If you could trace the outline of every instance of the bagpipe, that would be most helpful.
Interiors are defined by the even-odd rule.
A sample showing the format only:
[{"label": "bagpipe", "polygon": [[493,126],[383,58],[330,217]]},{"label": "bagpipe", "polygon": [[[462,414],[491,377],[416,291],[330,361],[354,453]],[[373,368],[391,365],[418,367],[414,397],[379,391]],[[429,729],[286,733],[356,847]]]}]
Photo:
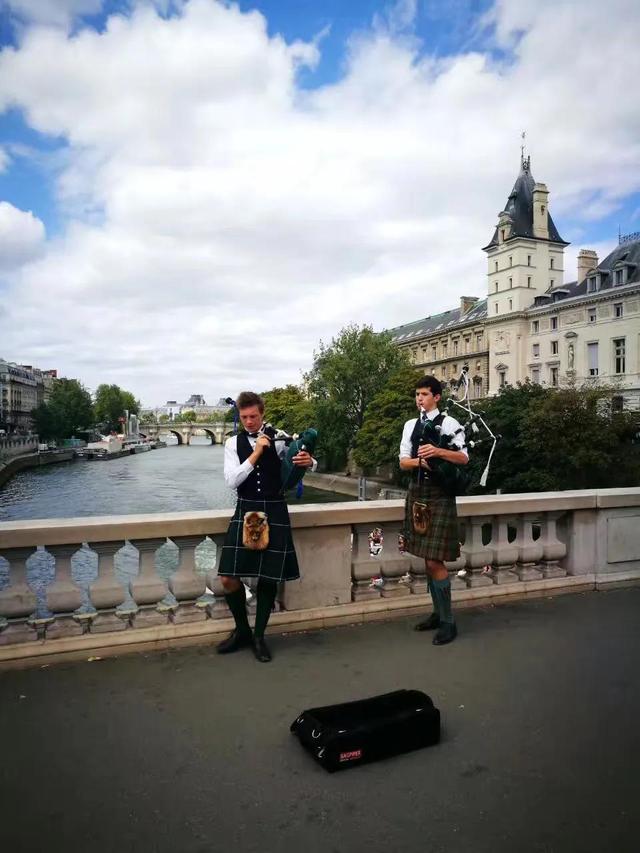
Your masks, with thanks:
[{"label": "bagpipe", "polygon": [[273,442],[284,442],[287,447],[287,451],[281,460],[281,479],[283,491],[288,491],[296,487],[302,480],[307,468],[295,465],[292,460],[301,450],[313,455],[317,443],[318,433],[316,429],[312,428],[305,429],[302,433],[290,435],[282,429],[278,429],[269,423],[264,423],[259,433],[269,438]]},{"label": "bagpipe", "polygon": [[[445,405],[447,415],[455,406],[468,417],[456,432],[450,435],[442,433],[442,422],[445,416],[442,412],[432,421],[428,419],[423,423],[418,444],[430,444],[443,449],[456,450],[461,449],[454,444],[454,438],[464,432],[465,446],[473,450],[488,441],[492,442],[487,462],[479,482],[482,487],[486,487],[490,465],[497,443],[501,436],[492,432],[483,416],[484,412],[472,410],[469,398],[469,384],[468,369],[465,365],[457,382],[458,391],[462,388],[464,392],[461,398],[457,399],[450,397]],[[433,480],[449,495],[463,495],[470,485],[471,475],[464,465],[459,465],[440,458],[430,458],[428,462]],[[419,468],[419,477],[424,476],[423,469]]]}]

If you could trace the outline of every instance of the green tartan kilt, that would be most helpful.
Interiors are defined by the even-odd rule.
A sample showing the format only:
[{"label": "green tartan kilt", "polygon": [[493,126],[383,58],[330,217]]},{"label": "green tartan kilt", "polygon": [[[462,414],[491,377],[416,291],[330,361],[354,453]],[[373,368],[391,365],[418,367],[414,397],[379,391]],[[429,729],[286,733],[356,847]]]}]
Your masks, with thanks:
[{"label": "green tartan kilt", "polygon": [[[460,533],[457,515],[455,497],[448,495],[432,481],[426,480],[421,483],[411,482],[406,499],[403,535],[407,552],[413,555],[431,560],[446,561],[456,560],[460,553]],[[414,531],[413,519],[414,501],[426,504],[426,509],[422,514],[426,521],[427,529],[425,534]]]},{"label": "green tartan kilt", "polygon": [[[287,505],[284,499],[254,500],[239,498],[224,541],[218,572],[220,576],[262,578],[280,582],[296,579],[300,576],[297,558],[293,543]],[[269,528],[269,544],[267,549],[260,551],[246,549],[242,543],[244,513],[258,511],[267,513]]]}]

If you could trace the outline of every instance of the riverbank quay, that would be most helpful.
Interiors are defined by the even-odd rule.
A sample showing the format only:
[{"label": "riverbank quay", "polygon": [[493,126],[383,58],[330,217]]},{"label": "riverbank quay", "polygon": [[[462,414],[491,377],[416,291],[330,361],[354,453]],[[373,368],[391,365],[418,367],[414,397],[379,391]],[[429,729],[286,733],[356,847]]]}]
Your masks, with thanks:
[{"label": "riverbank quay", "polygon": [[[207,537],[220,547],[232,510],[202,512],[0,522],[0,554],[4,578],[0,598],[0,667],[29,666],[82,657],[211,642],[231,630],[232,625],[215,564],[204,573],[198,566],[197,549]],[[460,558],[449,564],[456,608],[476,607],[528,598],[630,586],[640,582],[640,488],[469,497],[458,500],[462,543]],[[398,554],[394,541],[403,519],[403,501],[352,502],[291,507],[292,524],[302,578],[283,585],[269,627],[272,632],[295,631],[382,620],[423,613],[429,609],[423,560]],[[29,564],[36,554],[44,548],[53,564],[48,585],[37,594],[29,583]],[[95,579],[81,589],[73,574],[74,555],[88,550],[96,557]],[[118,574],[119,553],[126,544],[138,552],[138,571],[128,583],[129,600]],[[177,568],[166,580],[157,572],[157,552],[169,543],[179,551]],[[386,545],[379,556],[370,555],[369,534],[374,527],[381,527]]]},{"label": "riverbank quay", "polygon": [[15,474],[21,471],[39,467],[44,465],[48,465],[72,460],[74,456],[74,449],[61,449],[57,450],[45,451],[16,456],[11,459],[4,464],[0,464],[0,488]]},{"label": "riverbank quay", "polygon": [[[504,853],[635,852],[640,829],[637,796],[640,690],[640,635],[637,630],[640,588],[514,602],[460,613],[460,636],[450,646],[435,648],[429,635],[413,632],[413,618],[272,637],[273,662],[259,665],[248,650],[224,657],[216,654],[213,645],[4,673],[0,682],[3,724],[0,730],[3,841],[8,851],[91,849],[95,853],[147,850],[162,853],[238,850],[244,853],[390,853]],[[289,731],[289,725],[305,708],[356,699],[402,688],[422,689],[432,697],[442,714],[442,741],[437,746],[330,775],[312,761]]]}]

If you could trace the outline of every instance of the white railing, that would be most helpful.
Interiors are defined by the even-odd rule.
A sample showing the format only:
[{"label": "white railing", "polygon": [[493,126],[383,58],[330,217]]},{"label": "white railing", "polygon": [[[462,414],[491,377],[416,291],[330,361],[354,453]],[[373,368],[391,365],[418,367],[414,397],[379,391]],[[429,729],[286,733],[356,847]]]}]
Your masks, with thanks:
[{"label": "white railing", "polygon": [[[229,629],[229,616],[217,572],[217,556],[231,511],[201,512],[0,523],[0,661],[73,651],[201,639]],[[640,489],[586,491],[462,498],[458,502],[462,547],[459,559],[448,565],[453,579],[454,597],[459,605],[505,597],[631,583],[640,580]],[[394,500],[293,507],[291,514],[302,579],[283,585],[271,626],[284,630],[353,622],[426,607],[424,561],[399,554],[395,541],[403,519],[403,501]],[[368,536],[373,527],[381,527],[385,545],[379,556],[371,555]]]}]

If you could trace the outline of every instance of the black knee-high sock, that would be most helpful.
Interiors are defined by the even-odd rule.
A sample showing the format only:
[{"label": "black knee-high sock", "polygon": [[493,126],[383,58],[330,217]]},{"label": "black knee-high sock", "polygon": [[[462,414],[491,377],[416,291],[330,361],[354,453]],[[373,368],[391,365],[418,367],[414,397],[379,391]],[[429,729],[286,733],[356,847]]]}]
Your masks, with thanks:
[{"label": "black knee-high sock", "polygon": [[437,615],[439,615],[438,604],[438,600],[433,588],[433,580],[429,575],[427,578],[427,589],[431,596],[432,600],[433,608],[433,612]]},{"label": "black knee-high sock", "polygon": [[246,596],[244,586],[241,586],[238,590],[225,593],[225,599],[234,618],[237,630],[243,634],[250,634],[250,628],[247,615],[246,602]]},{"label": "black knee-high sock", "polygon": [[254,636],[258,638],[262,638],[272,611],[277,592],[277,582],[272,581],[261,578],[258,582],[257,588],[256,609],[256,615],[254,632]]},{"label": "black knee-high sock", "polygon": [[431,580],[432,591],[432,595],[437,608],[437,612],[442,622],[454,623],[451,606],[451,586],[449,578],[439,580]]}]

